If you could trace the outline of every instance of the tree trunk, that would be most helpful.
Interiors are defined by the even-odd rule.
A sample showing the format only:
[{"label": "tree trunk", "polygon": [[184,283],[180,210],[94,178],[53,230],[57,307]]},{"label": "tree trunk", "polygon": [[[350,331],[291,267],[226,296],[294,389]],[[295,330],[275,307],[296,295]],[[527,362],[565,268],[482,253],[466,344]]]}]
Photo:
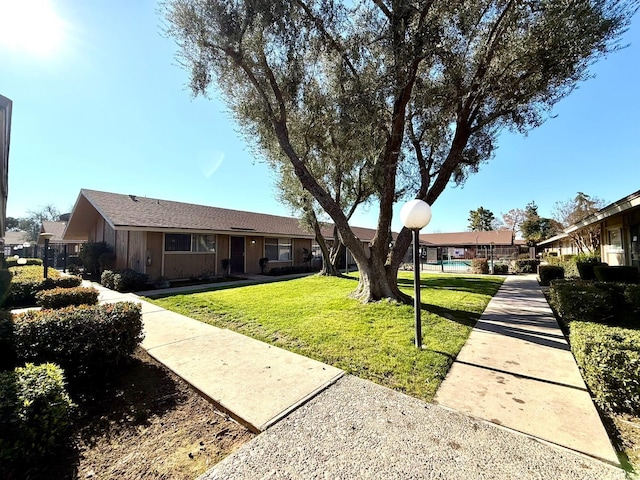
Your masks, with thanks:
[{"label": "tree trunk", "polygon": [[359,282],[355,291],[351,293],[352,298],[365,302],[378,301],[384,299],[395,301],[408,304],[412,304],[412,297],[401,292],[397,283],[397,268],[394,269],[391,265],[385,265],[377,262],[375,258],[371,257],[363,264],[355,259],[358,266],[359,274]]}]

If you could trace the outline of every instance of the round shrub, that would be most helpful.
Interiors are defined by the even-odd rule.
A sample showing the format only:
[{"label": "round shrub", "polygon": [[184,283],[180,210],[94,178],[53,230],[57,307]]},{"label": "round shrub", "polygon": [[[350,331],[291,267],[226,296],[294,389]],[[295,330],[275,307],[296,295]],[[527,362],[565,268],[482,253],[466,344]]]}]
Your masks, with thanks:
[{"label": "round shrub", "polygon": [[38,365],[28,363],[23,367],[0,373],[0,471],[3,477],[12,477],[12,471],[20,471],[26,466],[31,466],[56,452],[67,440],[73,404],[65,388],[63,371],[59,366],[49,363]]},{"label": "round shrub", "polygon": [[64,288],[58,287],[51,289],[45,290],[38,292],[35,296],[37,305],[47,309],[63,308],[69,306],[90,305],[94,305],[98,303],[99,291],[92,287],[80,287]]},{"label": "round shrub", "polygon": [[57,363],[63,367],[70,380],[84,377],[90,374],[98,374],[107,373],[127,356],[131,355],[143,338],[141,309],[140,305],[129,302],[120,302],[111,304],[71,307],[55,310],[28,311],[14,316],[13,334],[15,354],[20,361],[40,362],[49,361]]}]

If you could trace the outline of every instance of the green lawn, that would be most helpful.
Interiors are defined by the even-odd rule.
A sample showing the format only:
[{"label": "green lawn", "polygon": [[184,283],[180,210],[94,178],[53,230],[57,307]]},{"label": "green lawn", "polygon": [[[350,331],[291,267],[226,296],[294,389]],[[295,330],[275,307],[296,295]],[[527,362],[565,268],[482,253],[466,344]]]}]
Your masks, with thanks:
[{"label": "green lawn", "polygon": [[[229,329],[338,367],[349,373],[431,402],[438,387],[468,336],[473,325],[503,281],[502,277],[478,276],[425,275],[421,279],[423,351],[414,348],[414,307],[387,302],[362,304],[347,297],[356,287],[356,277],[343,279],[314,276],[287,281],[173,296],[151,300],[155,304],[216,326]],[[413,291],[412,273],[401,273],[399,279],[400,287],[410,295]]]}]

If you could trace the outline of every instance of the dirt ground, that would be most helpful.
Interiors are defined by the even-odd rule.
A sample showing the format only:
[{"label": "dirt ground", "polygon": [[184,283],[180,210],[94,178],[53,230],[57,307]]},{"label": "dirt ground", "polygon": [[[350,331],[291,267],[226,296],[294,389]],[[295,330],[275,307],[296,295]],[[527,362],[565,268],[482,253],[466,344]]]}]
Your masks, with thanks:
[{"label": "dirt ground", "polygon": [[79,419],[76,423],[71,448],[53,464],[47,466],[46,472],[27,472],[27,478],[106,479],[194,479],[253,437],[253,433],[216,411],[210,403],[191,390],[188,385],[139,349],[130,365],[125,366],[116,378],[103,385],[87,388],[82,392],[70,392],[78,405]]}]

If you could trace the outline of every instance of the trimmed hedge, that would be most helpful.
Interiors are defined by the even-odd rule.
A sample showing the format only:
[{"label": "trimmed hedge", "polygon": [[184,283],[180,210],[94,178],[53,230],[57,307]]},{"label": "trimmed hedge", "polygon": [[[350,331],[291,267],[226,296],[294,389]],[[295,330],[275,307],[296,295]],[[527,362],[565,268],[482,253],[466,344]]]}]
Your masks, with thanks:
[{"label": "trimmed hedge", "polygon": [[573,322],[570,329],[570,339],[571,347],[577,362],[581,369],[586,382],[593,394],[596,402],[601,408],[607,411],[640,415],[640,331],[591,323]]},{"label": "trimmed hedge", "polygon": [[[27,280],[40,280],[44,279],[44,266],[30,265],[28,266],[23,266],[11,267],[8,269],[12,272],[14,279]],[[60,272],[55,269],[50,267],[48,270],[48,277],[53,279],[62,277],[61,276]]]},{"label": "trimmed hedge", "polygon": [[505,263],[498,263],[493,265],[493,273],[497,275],[507,275],[509,270],[509,265]]},{"label": "trimmed hedge", "polygon": [[10,270],[0,269],[0,305],[1,307],[8,295],[10,290],[10,286],[13,275]]},{"label": "trimmed hedge", "polygon": [[49,361],[59,364],[65,371],[71,380],[92,373],[107,373],[123,359],[131,354],[143,339],[141,309],[140,305],[129,302],[89,306],[69,307],[57,310],[28,311],[14,316],[13,337],[14,350],[18,359],[22,361],[39,362]]},{"label": "trimmed hedge", "polygon": [[101,276],[101,284],[107,288],[121,292],[126,292],[142,290],[146,288],[148,279],[148,275],[140,273],[131,269],[123,269],[121,270],[105,270]]},{"label": "trimmed hedge", "polygon": [[13,324],[11,312],[4,310],[0,310],[0,371],[6,370],[15,367],[15,356],[13,348]]},{"label": "trimmed hedge", "polygon": [[5,302],[7,306],[14,307],[20,307],[36,305],[36,294],[41,291],[56,288],[71,288],[80,286],[82,282],[81,278],[76,276],[60,277],[58,271],[52,270],[58,273],[58,277],[45,279],[42,278],[36,279],[30,276],[25,277],[17,276],[13,277],[8,297]]},{"label": "trimmed hedge", "polygon": [[471,260],[471,273],[478,274],[489,274],[489,265],[487,260],[482,258],[476,258]]},{"label": "trimmed hedge", "polygon": [[632,266],[607,266],[599,265],[593,267],[593,270],[596,280],[603,282],[617,282],[631,284],[635,284],[639,283],[640,279],[639,273],[637,268]]},{"label": "trimmed hedge", "polygon": [[564,267],[560,266],[545,265],[541,265],[538,269],[540,281],[540,285],[548,286],[552,280],[563,279],[565,274]]},{"label": "trimmed hedge", "polygon": [[574,279],[566,280],[552,280],[549,292],[549,302],[554,308],[565,323],[576,321],[583,321],[600,322],[607,321],[612,319],[619,304],[619,293],[614,290],[615,286],[605,288],[601,285],[597,285],[592,282]]},{"label": "trimmed hedge", "polygon": [[59,287],[40,291],[35,295],[36,303],[43,308],[49,309],[62,308],[70,306],[89,305],[94,305],[98,303],[99,291],[92,287],[80,287],[64,288]]},{"label": "trimmed hedge", "polygon": [[0,472],[3,478],[17,478],[14,474],[53,454],[67,441],[73,404],[65,388],[63,370],[56,365],[49,363],[38,365],[29,363],[22,367],[0,373]]},{"label": "trimmed hedge", "polygon": [[18,263],[18,259],[14,257],[9,257],[4,259],[7,267],[13,267],[36,266],[43,266],[43,260],[38,258],[24,258],[20,260],[26,260],[25,264]]},{"label": "trimmed hedge", "polygon": [[536,259],[519,259],[515,261],[514,273],[536,273],[539,265],[540,265],[540,260]]},{"label": "trimmed hedge", "polygon": [[626,285],[624,292],[624,298],[626,303],[630,306],[632,313],[640,316],[640,285]]}]

